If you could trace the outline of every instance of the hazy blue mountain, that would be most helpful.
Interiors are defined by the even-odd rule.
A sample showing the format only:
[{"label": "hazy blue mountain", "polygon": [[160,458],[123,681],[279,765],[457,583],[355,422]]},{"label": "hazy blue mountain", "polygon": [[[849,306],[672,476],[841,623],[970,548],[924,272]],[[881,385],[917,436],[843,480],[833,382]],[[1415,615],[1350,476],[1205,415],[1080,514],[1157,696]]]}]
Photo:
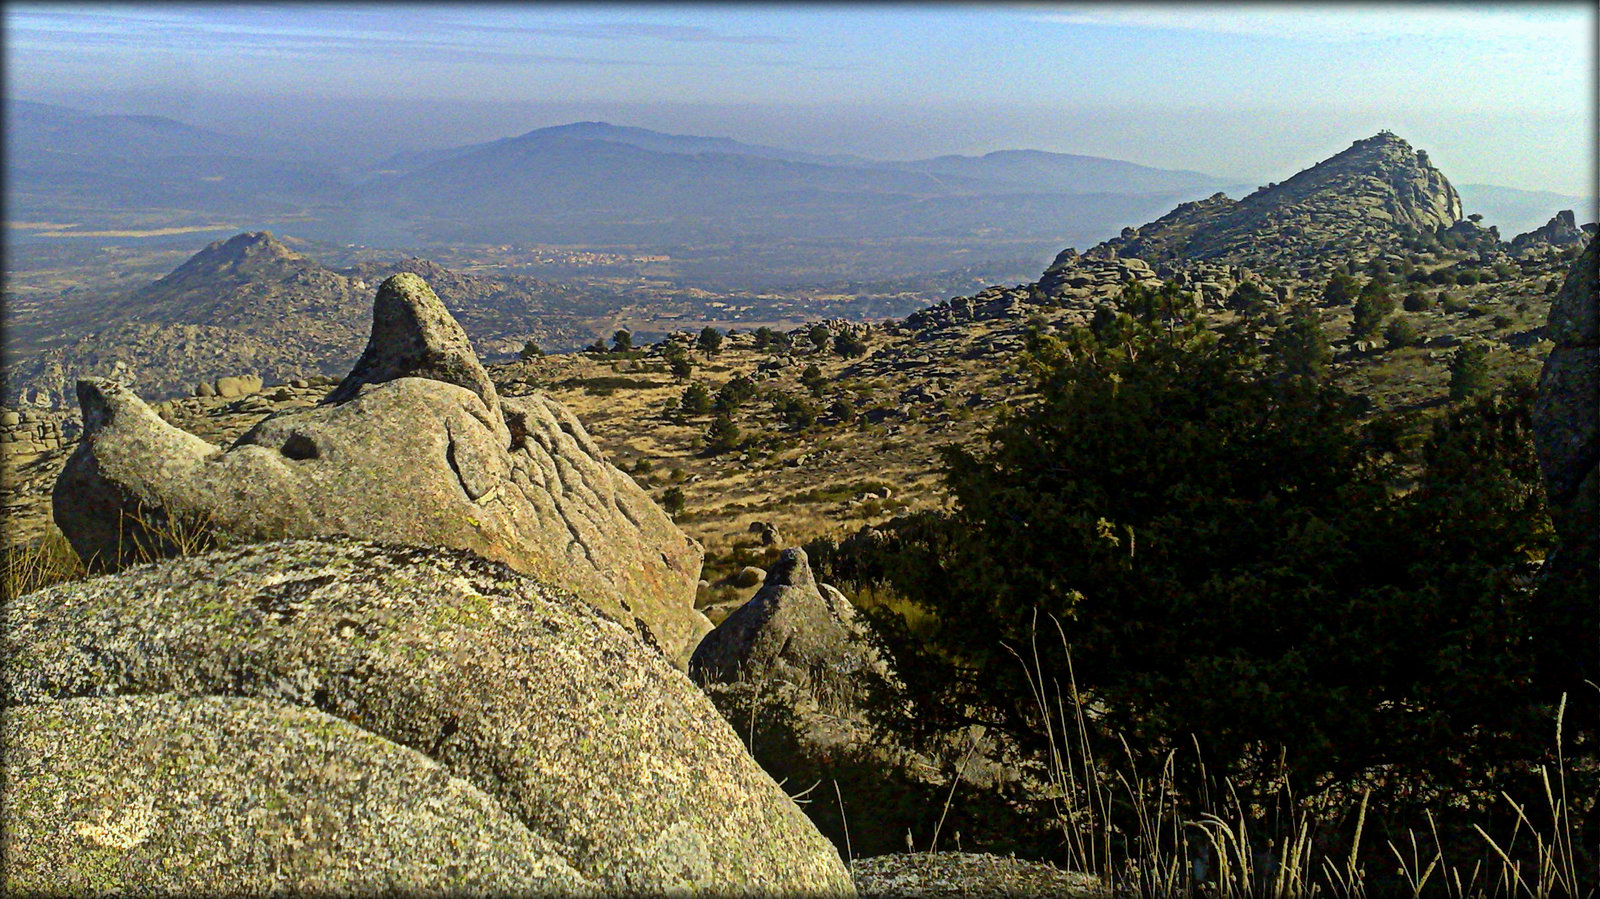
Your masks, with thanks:
[{"label": "hazy blue mountain", "polygon": [[81,211],[101,213],[146,207],[194,209],[211,213],[282,209],[297,199],[331,196],[343,185],[324,165],[294,158],[294,148],[236,137],[157,116],[99,115],[47,104],[9,99],[5,105],[5,163],[8,208],[15,214],[75,214]]},{"label": "hazy blue mountain", "polygon": [[638,127],[613,125],[605,122],[586,121],[533,130],[522,135],[483,143],[430,151],[400,153],[382,163],[377,170],[389,175],[409,171],[509,144],[522,145],[560,140],[601,141],[635,147],[653,152],[690,155],[715,154],[818,164],[854,166],[870,164],[868,160],[846,155],[825,155],[745,143],[724,137],[705,137],[664,133]]},{"label": "hazy blue mountain", "polygon": [[1141,218],[1210,191],[1223,182],[1197,173],[1163,171],[1116,161],[1042,153],[999,153],[976,159],[948,157],[926,163],[869,163],[851,158],[848,165],[801,160],[798,154],[717,138],[701,138],[593,123],[579,123],[409,159],[406,165],[368,181],[340,202],[351,227],[391,227],[403,220],[418,239],[456,242],[501,241],[700,244],[723,241],[849,241],[928,237],[983,240],[1021,238],[1076,242],[1096,241]]},{"label": "hazy blue mountain", "polygon": [[1181,192],[1202,195],[1238,187],[1217,177],[1190,171],[1157,169],[1113,159],[1030,150],[995,151],[978,157],[949,155],[926,160],[887,164],[895,169],[964,178],[1036,192],[1049,191],[1067,193],[1164,193]]},{"label": "hazy blue mountain", "polygon": [[1467,214],[1477,213],[1484,216],[1484,226],[1497,226],[1502,239],[1508,240],[1515,235],[1533,230],[1545,224],[1558,212],[1565,209],[1574,211],[1579,224],[1597,221],[1596,199],[1542,191],[1530,191],[1485,184],[1462,184],[1457,187]]}]

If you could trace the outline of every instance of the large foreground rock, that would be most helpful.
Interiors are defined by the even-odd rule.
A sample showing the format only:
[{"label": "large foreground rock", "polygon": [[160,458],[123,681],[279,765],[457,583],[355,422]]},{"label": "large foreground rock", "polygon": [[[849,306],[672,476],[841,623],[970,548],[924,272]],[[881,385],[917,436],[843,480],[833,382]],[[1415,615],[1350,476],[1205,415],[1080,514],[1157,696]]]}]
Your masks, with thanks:
[{"label": "large foreground rock", "polygon": [[1557,549],[1545,562],[1543,594],[1553,603],[1547,623],[1557,635],[1587,634],[1587,657],[1571,672],[1575,685],[1591,681],[1600,673],[1600,652],[1596,651],[1594,628],[1596,603],[1600,593],[1600,281],[1596,281],[1600,258],[1600,240],[1591,239],[1551,305],[1546,333],[1554,343],[1542,370],[1533,417],[1534,438],[1552,521],[1560,541]]},{"label": "large foreground rock", "polygon": [[78,382],[85,432],[53,491],[54,520],[92,569],[107,570],[223,540],[237,542],[341,533],[368,539],[468,549],[575,591],[682,666],[711,623],[692,607],[703,553],[627,475],[612,467],[570,412],[542,395],[522,400],[500,399],[456,323],[420,277],[401,273],[384,282],[376,295],[372,339],[352,372],[319,407],[280,413],[263,421],[225,450],[167,425],[131,391],[107,380]]},{"label": "large foreground rock", "polygon": [[595,886],[565,863],[557,851],[481,791],[417,753],[319,711],[255,699],[159,695],[83,698],[9,708],[3,730],[7,755],[3,799],[9,821],[4,837],[7,892],[90,894],[121,891],[134,884],[160,893],[198,895],[287,892],[351,894],[389,889],[436,895],[499,895],[536,886],[541,893],[600,893]]},{"label": "large foreground rock", "polygon": [[[777,784],[754,764],[734,733],[687,677],[575,596],[466,552],[385,545],[334,537],[260,544],[174,560],[29,594],[8,603],[0,666],[18,745],[57,746],[63,757],[50,770],[99,766],[112,705],[68,713],[62,700],[171,694],[160,714],[182,722],[189,698],[227,696],[316,711],[346,723],[327,729],[327,747],[344,740],[356,765],[417,773],[417,797],[448,795],[472,821],[471,791],[442,782],[422,759],[395,761],[411,751],[493,800],[532,835],[484,863],[483,882],[524,849],[536,855],[524,892],[540,894],[563,884],[564,865],[607,893],[849,894],[853,888],[837,853]],[[325,801],[305,796],[313,839],[328,841],[350,799],[337,788],[341,774],[312,775],[326,756],[294,735],[301,725],[276,712],[258,758],[234,763],[243,779],[282,768],[304,778],[326,777],[335,788]],[[8,825],[9,847],[33,850],[26,870],[68,870],[78,851],[111,851],[74,840],[82,808],[63,798],[47,813]],[[242,861],[182,830],[179,814],[160,845],[180,847],[170,865],[238,864],[241,870],[218,875],[250,882],[259,854]],[[145,789],[153,807],[181,807],[183,786],[212,776],[156,766]],[[262,800],[289,787],[277,776],[273,784],[242,781],[237,789]],[[113,833],[126,818],[108,786],[110,814],[89,824]],[[41,766],[6,754],[7,783]],[[428,841],[419,838],[412,868],[427,871]],[[104,776],[82,773],[86,783],[121,783],[112,763]],[[481,835],[463,836],[462,865],[471,857]],[[207,711],[226,734],[229,707]],[[275,746],[295,747],[291,758],[274,761]],[[405,827],[428,834],[428,822],[414,818]]]}]

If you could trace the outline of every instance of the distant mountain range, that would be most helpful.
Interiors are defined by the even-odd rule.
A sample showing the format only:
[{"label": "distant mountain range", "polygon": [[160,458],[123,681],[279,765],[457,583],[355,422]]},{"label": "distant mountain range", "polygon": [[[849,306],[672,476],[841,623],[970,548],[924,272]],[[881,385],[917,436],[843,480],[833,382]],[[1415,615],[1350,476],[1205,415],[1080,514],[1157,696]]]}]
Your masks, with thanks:
[{"label": "distant mountain range", "polygon": [[[1049,259],[1062,245],[1087,246],[1209,194],[1250,189],[1204,173],[1152,168],[1112,159],[1022,149],[894,163],[795,151],[720,138],[673,134],[599,122],[580,122],[438,151],[405,151],[358,170],[337,170],[291,146],[248,140],[154,116],[95,115],[55,106],[8,100],[5,126],[8,237],[18,246],[80,232],[134,239],[171,229],[198,233],[268,228],[287,236],[341,244],[413,248],[483,244],[548,244],[635,248],[672,255],[685,278],[752,288],[864,275],[887,278],[967,266],[983,260]],[[1593,201],[1474,184],[1460,191],[1466,212],[1480,212],[1507,237],[1542,225],[1560,208],[1576,208],[1580,222],[1593,218]]]}]

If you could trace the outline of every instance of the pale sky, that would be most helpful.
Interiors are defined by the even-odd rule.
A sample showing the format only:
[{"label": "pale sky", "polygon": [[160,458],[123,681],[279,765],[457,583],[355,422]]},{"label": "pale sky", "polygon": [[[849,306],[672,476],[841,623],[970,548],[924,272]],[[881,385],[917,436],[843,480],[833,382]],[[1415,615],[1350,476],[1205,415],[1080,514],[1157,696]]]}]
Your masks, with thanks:
[{"label": "pale sky", "polygon": [[101,111],[163,114],[197,125],[348,145],[456,146],[585,118],[802,149],[892,159],[1022,148],[1103,156],[1260,182],[1279,180],[1385,127],[1426,151],[1451,180],[1575,194],[1595,191],[1595,4],[1130,4],[662,5],[67,5],[14,3],[4,8],[7,95]]}]

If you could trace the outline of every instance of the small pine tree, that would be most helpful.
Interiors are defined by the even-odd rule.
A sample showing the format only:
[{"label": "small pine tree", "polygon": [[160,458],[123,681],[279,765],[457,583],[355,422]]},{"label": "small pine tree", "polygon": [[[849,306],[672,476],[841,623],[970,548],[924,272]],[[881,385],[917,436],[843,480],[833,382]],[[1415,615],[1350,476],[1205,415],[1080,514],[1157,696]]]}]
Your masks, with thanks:
[{"label": "small pine tree", "polygon": [[629,352],[633,350],[632,333],[625,329],[619,329],[612,335],[613,351],[620,353]]},{"label": "small pine tree", "polygon": [[1321,379],[1332,356],[1331,346],[1315,312],[1304,304],[1297,304],[1291,312],[1289,319],[1272,337],[1272,350],[1286,374],[1297,378]]},{"label": "small pine tree", "polygon": [[667,363],[673,376],[680,380],[686,380],[692,374],[693,366],[686,349],[679,343],[673,342],[665,345],[663,352],[663,358]]},{"label": "small pine tree", "polygon": [[824,325],[819,323],[811,327],[808,333],[809,339],[817,351],[822,351],[827,349],[831,340],[831,335],[828,328]]},{"label": "small pine tree", "polygon": [[866,346],[864,341],[853,333],[843,332],[835,336],[833,343],[834,351],[842,357],[851,358],[862,356],[866,354]]},{"label": "small pine tree", "polygon": [[675,517],[683,511],[685,504],[685,496],[681,487],[675,485],[666,489],[661,496],[661,504],[663,509],[670,516]]},{"label": "small pine tree", "polygon": [[719,454],[737,449],[742,443],[742,436],[740,430],[728,414],[718,414],[713,420],[706,434],[706,442],[707,450],[713,454]]},{"label": "small pine tree", "polygon": [[1489,387],[1488,346],[1479,341],[1461,347],[1452,354],[1449,366],[1450,375],[1449,396],[1452,402],[1467,400],[1485,393]]},{"label": "small pine tree", "polygon": [[711,412],[713,407],[713,399],[708,389],[703,383],[695,382],[687,386],[684,391],[679,406],[680,410],[685,414],[692,415],[699,415]]},{"label": "small pine tree", "polygon": [[820,396],[827,382],[819,367],[812,363],[804,369],[800,377],[800,383],[804,386],[814,395]]},{"label": "small pine tree", "polygon": [[719,354],[723,341],[723,334],[712,326],[705,326],[700,333],[697,342],[697,346],[705,355],[714,357]]},{"label": "small pine tree", "polygon": [[1398,315],[1392,318],[1384,330],[1384,337],[1387,347],[1394,349],[1417,345],[1420,341],[1420,336],[1415,325],[1408,316]]},{"label": "small pine tree", "polygon": [[1329,306],[1339,306],[1350,305],[1357,293],[1356,280],[1346,272],[1335,272],[1331,277],[1323,292],[1323,302]]},{"label": "small pine tree", "polygon": [[527,361],[537,358],[543,357],[545,355],[541,348],[532,340],[528,340],[524,344],[518,354],[520,359]]}]

